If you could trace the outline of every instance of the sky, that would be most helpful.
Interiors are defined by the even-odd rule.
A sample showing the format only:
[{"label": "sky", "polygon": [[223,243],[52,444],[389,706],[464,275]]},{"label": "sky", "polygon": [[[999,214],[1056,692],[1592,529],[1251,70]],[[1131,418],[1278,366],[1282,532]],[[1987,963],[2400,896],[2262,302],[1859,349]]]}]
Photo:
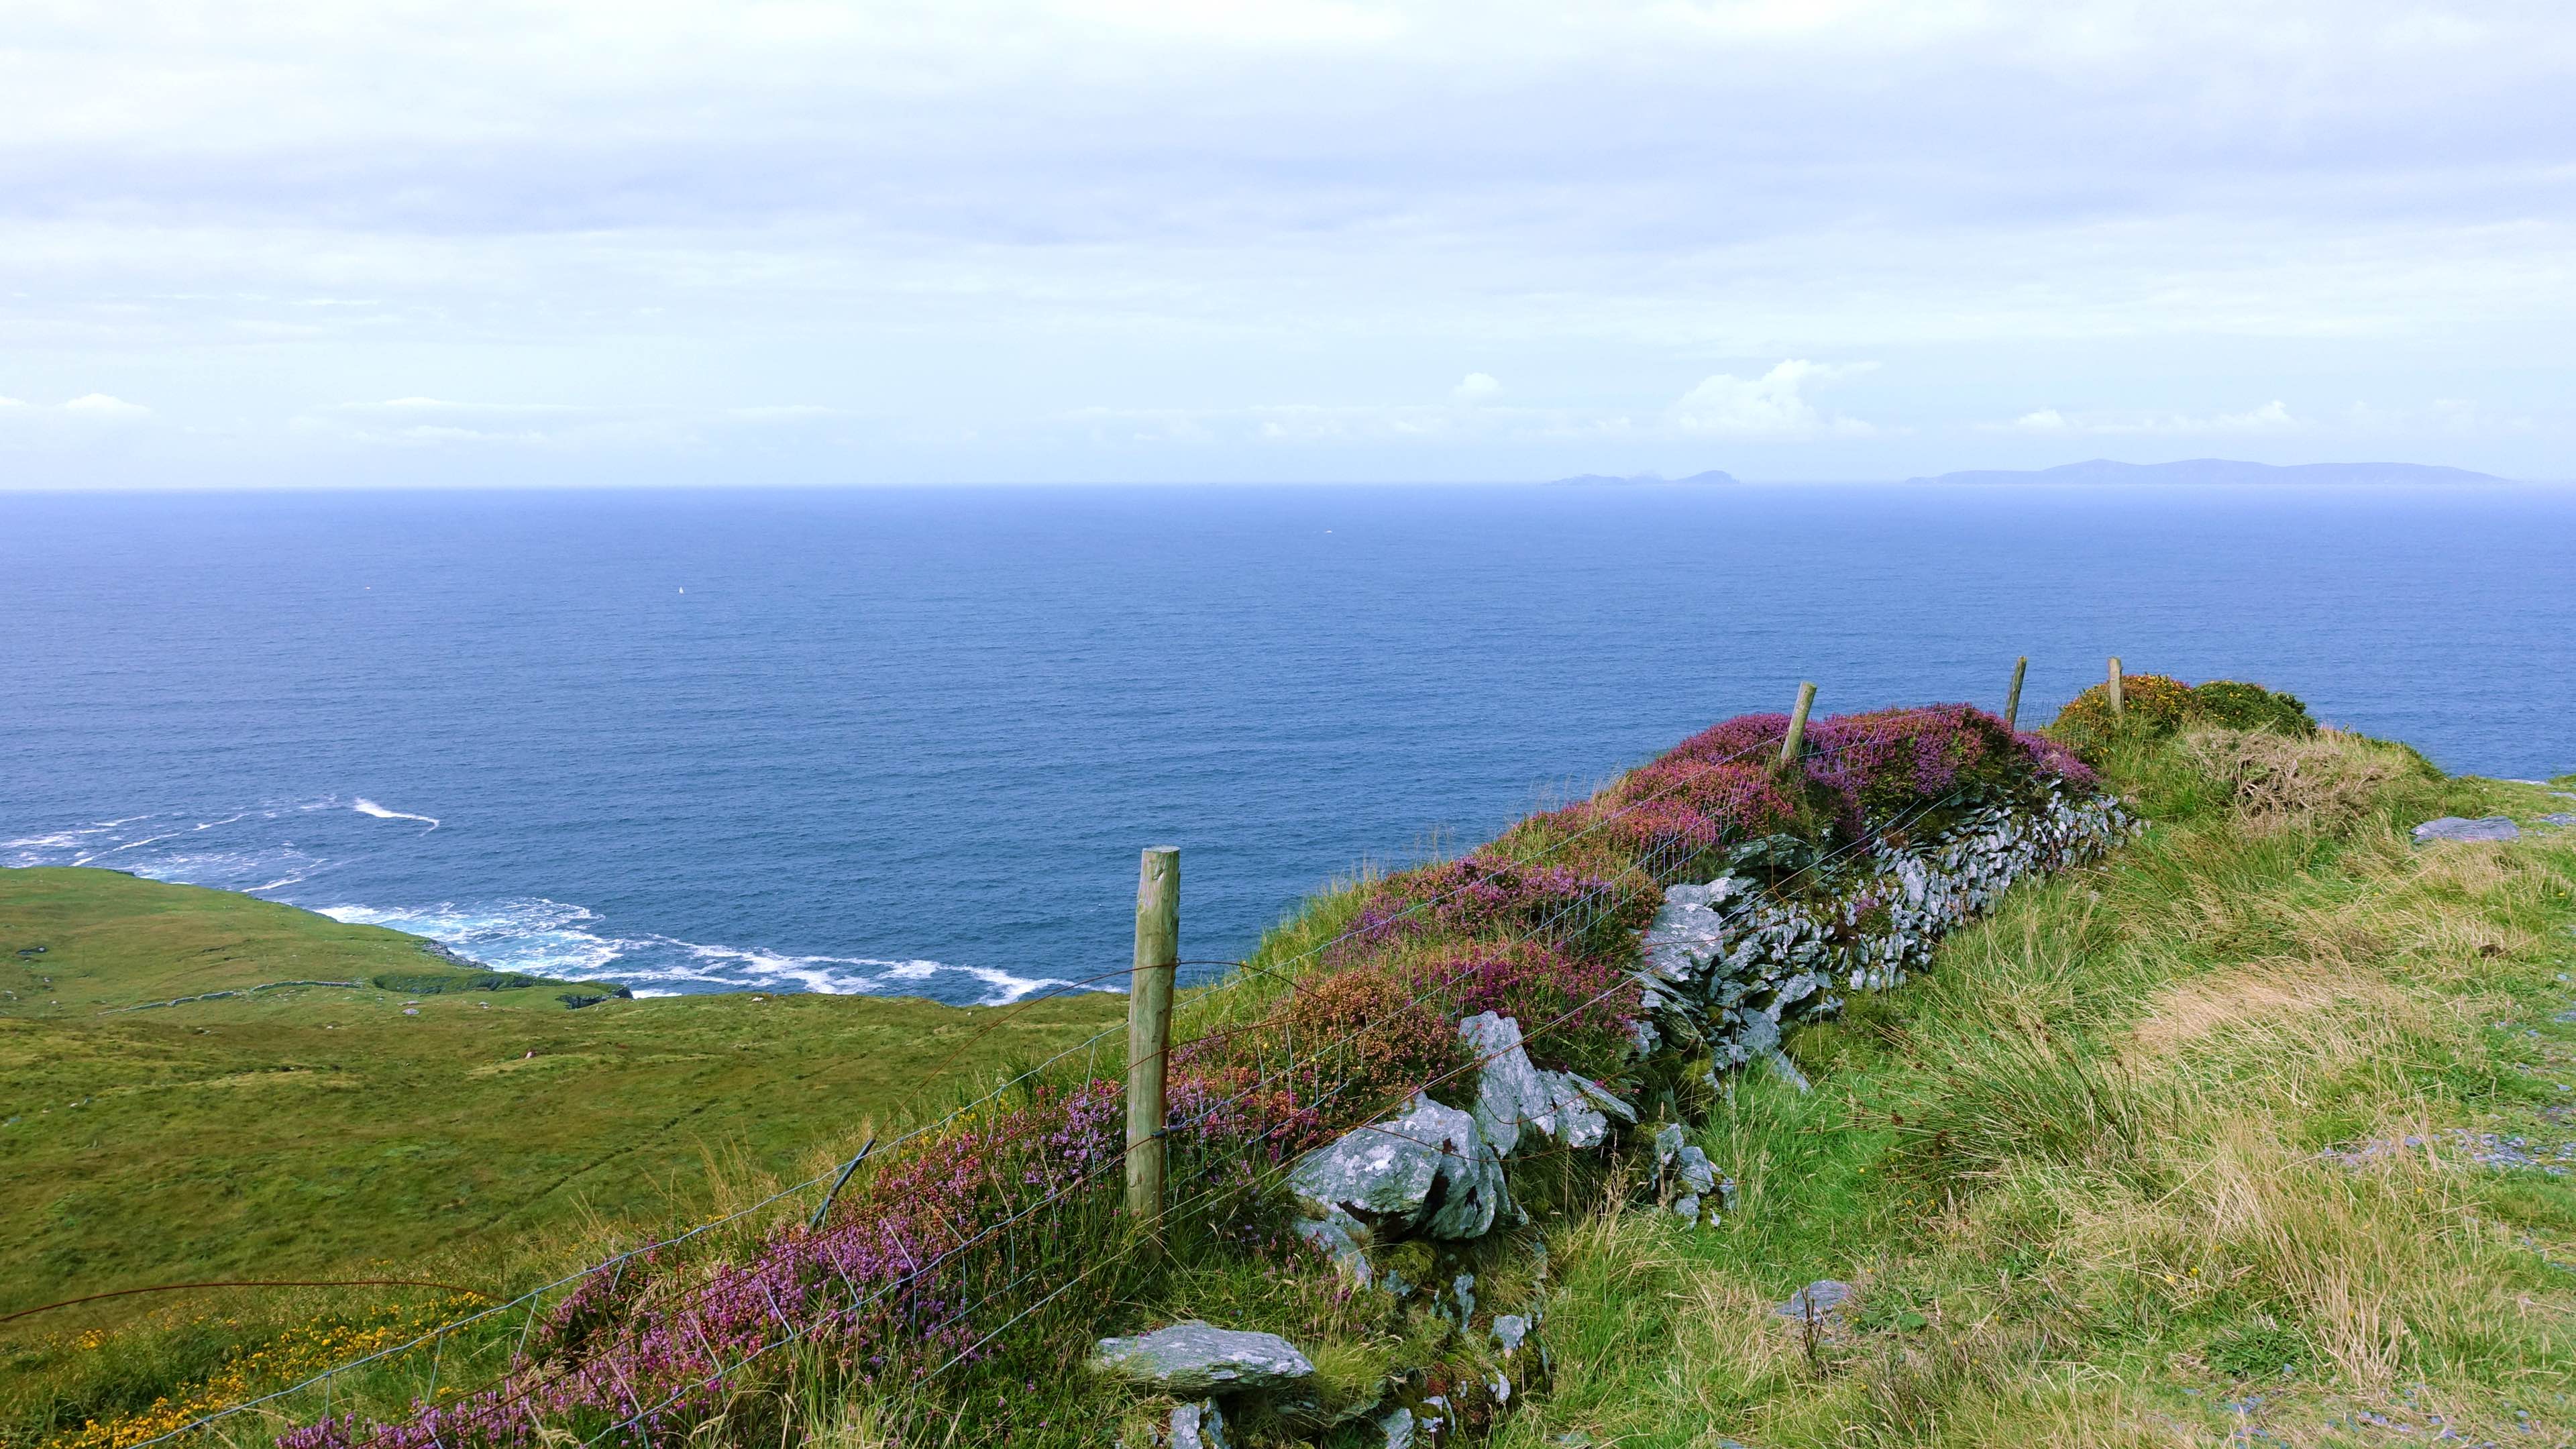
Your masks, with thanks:
[{"label": "sky", "polygon": [[768,3],[13,0],[0,8],[0,487],[1480,480],[1722,469],[1750,479],[1864,479],[2108,457],[2431,462],[2530,478],[2576,478],[2576,13],[2562,1],[2431,4],[2376,0],[1583,0]]}]

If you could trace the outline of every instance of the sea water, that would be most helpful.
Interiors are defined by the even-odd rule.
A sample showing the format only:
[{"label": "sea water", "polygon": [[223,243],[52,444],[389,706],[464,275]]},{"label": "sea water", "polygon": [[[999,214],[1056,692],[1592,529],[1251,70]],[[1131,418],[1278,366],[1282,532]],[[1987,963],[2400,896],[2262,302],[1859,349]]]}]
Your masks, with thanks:
[{"label": "sea water", "polygon": [[2023,718],[2043,722],[2119,653],[2131,671],[2251,679],[2294,690],[2325,720],[2416,743],[2446,768],[2532,778],[2576,769],[2576,489],[1825,487],[998,488],[837,491],[0,494],[0,865],[82,864],[235,889],[428,936],[496,966],[676,991],[799,989],[999,1002],[1070,984],[1116,985],[1127,960],[1138,849],[1182,848],[1184,957],[1222,963],[1333,875],[1467,845],[1731,713],[1781,709],[1812,678],[1821,712],[1959,699],[1999,709],[2015,655],[2031,656]]}]

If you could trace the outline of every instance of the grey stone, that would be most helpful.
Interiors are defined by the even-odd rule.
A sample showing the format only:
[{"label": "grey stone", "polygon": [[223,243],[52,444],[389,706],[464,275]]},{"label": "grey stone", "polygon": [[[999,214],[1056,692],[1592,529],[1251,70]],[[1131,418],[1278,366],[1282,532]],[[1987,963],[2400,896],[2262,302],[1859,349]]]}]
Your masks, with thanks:
[{"label": "grey stone", "polygon": [[1701,1215],[1701,1199],[1698,1195],[1686,1194],[1674,1199],[1671,1210],[1675,1215],[1695,1224]]},{"label": "grey stone", "polygon": [[1372,1237],[1369,1229],[1337,1205],[1329,1207],[1320,1219],[1302,1219],[1293,1225],[1293,1231],[1303,1240],[1333,1258],[1338,1274],[1358,1287],[1369,1287],[1376,1276],[1365,1246]]},{"label": "grey stone", "polygon": [[1695,1193],[1704,1195],[1716,1191],[1718,1176],[1714,1167],[1701,1148],[1694,1144],[1685,1144],[1677,1155],[1675,1169],[1683,1182],[1687,1183]]},{"label": "grey stone", "polygon": [[1171,1416],[1167,1441],[1170,1449],[1230,1449],[1222,1413],[1214,1399],[1179,1405]]},{"label": "grey stone", "polygon": [[1273,1334],[1217,1329],[1201,1321],[1189,1320],[1134,1337],[1102,1339],[1088,1365],[1092,1370],[1182,1396],[1276,1387],[1312,1377],[1314,1367],[1291,1343]]},{"label": "grey stone", "polygon": [[1803,1094],[1812,1090],[1811,1083],[1785,1053],[1775,1049],[1767,1055],[1767,1063],[1773,1073]]},{"label": "grey stone", "polygon": [[2538,823],[2556,828],[2576,827],[2576,813],[2561,812],[2545,813],[2537,817]]},{"label": "grey stone", "polygon": [[2423,844],[2435,841],[2511,841],[2520,838],[2520,828],[2508,817],[2497,816],[2472,819],[2448,816],[2414,826],[2411,834],[2416,843]]},{"label": "grey stone", "polygon": [[1508,1355],[1517,1351],[1525,1341],[1531,1325],[1529,1320],[1521,1315],[1513,1314],[1496,1315],[1491,1327],[1492,1333],[1504,1354]]},{"label": "grey stone", "polygon": [[1289,1186],[1311,1218],[1323,1218],[1336,1206],[1371,1223],[1387,1223],[1453,1240],[1482,1236],[1505,1206],[1506,1186],[1501,1161],[1472,1116],[1418,1094],[1405,1112],[1391,1121],[1358,1129],[1302,1158],[1289,1176]]},{"label": "grey stone", "polygon": [[1575,1085],[1584,1095],[1593,1107],[1606,1116],[1633,1126],[1637,1120],[1634,1108],[1606,1090],[1600,1084],[1570,1073],[1558,1073],[1557,1076]]},{"label": "grey stone", "polygon": [[1398,1406],[1373,1422],[1384,1438],[1384,1449],[1412,1449],[1416,1435],[1415,1419],[1409,1408]]},{"label": "grey stone", "polygon": [[1553,1103],[1550,1087],[1530,1061],[1523,1046],[1521,1030],[1514,1019],[1488,1011],[1460,1022],[1460,1035],[1482,1065],[1479,1071],[1477,1096],[1470,1113],[1498,1155],[1508,1158],[1517,1150],[1524,1125],[1534,1126],[1550,1115]]},{"label": "grey stone", "polygon": [[1852,1285],[1838,1280],[1816,1280],[1799,1291],[1774,1310],[1778,1316],[1802,1321],[1809,1318],[1822,1319],[1838,1311],[1853,1293]]},{"label": "grey stone", "polygon": [[1473,1274],[1462,1273],[1453,1280],[1452,1295],[1459,1326],[1464,1328],[1474,1316],[1476,1305],[1474,1290],[1476,1280]]}]

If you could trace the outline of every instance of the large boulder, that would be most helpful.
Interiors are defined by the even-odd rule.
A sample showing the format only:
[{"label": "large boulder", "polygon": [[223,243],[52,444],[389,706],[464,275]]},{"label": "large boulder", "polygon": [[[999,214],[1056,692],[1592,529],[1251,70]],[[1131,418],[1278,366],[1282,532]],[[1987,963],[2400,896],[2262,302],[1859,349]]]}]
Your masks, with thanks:
[{"label": "large boulder", "polygon": [[1216,1329],[1202,1321],[1188,1320],[1138,1336],[1100,1340],[1088,1366],[1094,1371],[1159,1389],[1184,1399],[1215,1393],[1274,1388],[1311,1378],[1315,1367],[1290,1343],[1274,1334]]},{"label": "large boulder", "polygon": [[1289,1185],[1310,1218],[1327,1219],[1335,1207],[1374,1225],[1455,1240],[1483,1236],[1508,1202],[1501,1158],[1469,1112],[1447,1107],[1419,1093],[1405,1111],[1390,1121],[1359,1128],[1301,1159],[1289,1175]]}]

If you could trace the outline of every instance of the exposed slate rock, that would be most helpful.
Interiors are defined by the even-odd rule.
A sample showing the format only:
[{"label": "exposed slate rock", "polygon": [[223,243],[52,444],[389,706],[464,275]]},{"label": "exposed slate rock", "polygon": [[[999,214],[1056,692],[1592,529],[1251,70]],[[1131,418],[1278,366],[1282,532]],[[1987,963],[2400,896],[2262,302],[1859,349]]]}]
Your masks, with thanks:
[{"label": "exposed slate rock", "polygon": [[1281,1386],[1312,1377],[1314,1366],[1288,1341],[1274,1334],[1217,1329],[1201,1321],[1189,1320],[1134,1337],[1102,1339],[1088,1365],[1092,1370],[1184,1397]]},{"label": "exposed slate rock", "polygon": [[1443,1240],[1481,1237],[1505,1209],[1508,1197],[1501,1159],[1471,1115],[1418,1094],[1404,1113],[1387,1122],[1359,1128],[1301,1159],[1289,1175],[1289,1185],[1310,1218],[1323,1219],[1336,1207],[1372,1225],[1422,1232]]},{"label": "exposed slate rock", "polygon": [[2517,840],[2522,832],[2510,817],[2497,816],[2474,819],[2446,816],[2414,826],[2411,834],[2418,845],[2439,841],[2480,842]]},{"label": "exposed slate rock", "polygon": [[1213,1399],[1183,1404],[1174,1409],[1170,1420],[1167,1438],[1168,1449],[1231,1449],[1222,1412]]},{"label": "exposed slate rock", "polygon": [[1529,1059],[1516,1020],[1487,1011],[1460,1023],[1460,1035],[1480,1062],[1477,1097],[1470,1113],[1498,1156],[1508,1158],[1521,1148],[1525,1134],[1534,1131],[1573,1148],[1592,1148],[1608,1140],[1610,1118],[1634,1122],[1634,1111],[1598,1085],[1574,1073],[1537,1069]]}]

